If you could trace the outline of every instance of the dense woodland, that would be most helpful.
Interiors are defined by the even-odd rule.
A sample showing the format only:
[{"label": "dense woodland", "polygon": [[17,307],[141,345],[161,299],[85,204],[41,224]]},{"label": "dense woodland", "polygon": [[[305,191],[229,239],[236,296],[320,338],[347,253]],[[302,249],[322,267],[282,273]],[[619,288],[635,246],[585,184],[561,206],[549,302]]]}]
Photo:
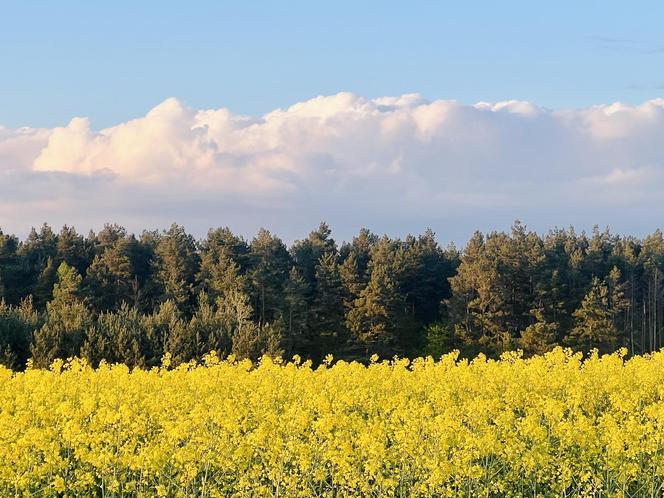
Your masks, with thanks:
[{"label": "dense woodland", "polygon": [[158,365],[167,351],[175,364],[198,359],[213,349],[221,356],[258,358],[262,353],[319,360],[326,356],[364,361],[374,353],[384,357],[430,354],[436,356],[456,348],[469,357],[481,351],[491,356],[520,347],[527,354],[543,353],[558,344],[585,351],[595,348],[604,353],[625,345],[632,353],[650,352],[664,346],[664,239],[660,230],[644,239],[617,236],[599,229],[579,234],[572,229],[556,229],[539,236],[517,221],[510,232],[476,233],[462,250],[440,247],[431,231],[399,240],[362,230],[351,242],[336,244],[326,223],[289,247],[265,229],[248,242],[227,228],[213,229],[200,242],[175,223],[166,232],[145,231],[138,238],[117,225],[106,225],[101,231],[83,236],[67,225],[57,233],[46,224],[23,240],[0,232],[0,362],[16,369],[24,368],[30,358],[35,367],[48,367],[54,359],[80,356],[97,365],[102,360],[143,367]]}]

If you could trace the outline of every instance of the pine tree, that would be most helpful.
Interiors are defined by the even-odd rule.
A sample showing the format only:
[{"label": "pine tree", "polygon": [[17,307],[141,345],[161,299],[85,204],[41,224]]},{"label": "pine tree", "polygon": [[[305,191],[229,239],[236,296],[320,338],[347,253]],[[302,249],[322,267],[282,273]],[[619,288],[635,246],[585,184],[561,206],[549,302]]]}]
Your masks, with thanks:
[{"label": "pine tree", "polygon": [[[226,315],[224,306],[214,306],[210,304],[206,295],[202,293],[199,297],[199,305],[194,315],[188,325],[189,335],[193,339],[194,349],[194,359],[201,360],[205,354],[215,351],[219,358],[223,358],[230,354],[232,346],[232,338],[234,331],[237,326],[235,322],[236,315],[230,316]],[[225,295],[227,299],[232,299],[231,292]],[[250,309],[247,306],[248,314]]]},{"label": "pine tree", "polygon": [[19,306],[10,306],[0,298],[0,364],[15,370],[22,370],[25,366],[30,354],[30,345],[34,331],[40,326],[40,315],[34,310],[31,297],[26,297]]},{"label": "pine tree", "polygon": [[250,254],[251,268],[249,272],[249,276],[252,289],[252,298],[259,323],[264,324],[278,319],[283,305],[283,290],[286,283],[291,265],[289,253],[281,240],[265,229],[261,229],[250,245]]},{"label": "pine tree", "polygon": [[102,361],[109,362],[113,356],[113,352],[111,338],[107,335],[105,330],[100,326],[98,322],[94,322],[91,327],[87,330],[82,344],[80,350],[80,357],[86,360],[92,367],[97,368]]},{"label": "pine tree", "polygon": [[[203,294],[199,297],[199,306],[189,323],[184,323],[178,322],[178,326],[168,329],[164,351],[170,353],[173,365],[177,365],[194,360],[200,359],[206,348],[208,327],[212,321],[211,318],[213,315],[211,308],[207,300],[207,296]],[[200,303],[201,296],[205,301]]]},{"label": "pine tree", "polygon": [[352,307],[352,303],[358,298],[362,290],[366,285],[365,277],[360,273],[356,256],[352,254],[349,254],[340,266],[339,272],[344,288],[344,304],[346,311]]},{"label": "pine tree", "polygon": [[389,274],[387,267],[380,265],[372,269],[371,278],[366,288],[362,292],[347,315],[347,326],[361,343],[365,345],[367,353],[374,352],[381,353],[398,350],[401,319],[401,315],[404,305],[404,301],[398,292],[395,284]]},{"label": "pine tree", "polygon": [[21,269],[20,259],[17,253],[19,246],[19,241],[14,235],[5,235],[0,229],[0,300],[4,299],[9,303],[14,304],[18,304],[23,296],[26,295],[29,290],[25,285]]},{"label": "pine tree", "polygon": [[612,352],[618,344],[619,334],[614,322],[614,313],[610,306],[608,286],[595,276],[591,283],[591,288],[582,301],[581,306],[574,313],[575,325],[567,339],[569,343],[586,352],[596,347],[602,353]]},{"label": "pine tree", "polygon": [[312,291],[315,284],[315,277],[316,269],[321,260],[326,254],[337,254],[336,242],[331,237],[331,231],[326,223],[322,222],[317,229],[309,234],[308,238],[302,241],[296,241],[291,248],[291,253],[294,261],[303,278]]},{"label": "pine tree", "polygon": [[[35,295],[35,305],[42,310],[51,297],[51,293],[55,280],[55,274],[58,266],[57,257],[57,237],[48,224],[44,224],[38,233],[33,227],[27,238],[19,247],[18,252],[21,262],[23,277],[24,295],[31,293]],[[38,283],[39,277],[44,274],[49,261],[51,261],[51,268],[46,273],[53,278],[46,283],[43,279]]]},{"label": "pine tree", "polygon": [[157,247],[162,237],[158,231],[143,231],[138,240],[134,236],[130,236],[131,241],[130,246],[130,257],[134,274],[136,278],[135,283],[135,293],[139,296],[139,300],[138,306],[141,311],[149,313],[154,311],[165,299],[163,285],[160,280],[158,275],[159,267],[159,262],[157,254]]},{"label": "pine tree", "polygon": [[472,353],[476,351],[479,345],[489,345],[500,342],[504,331],[502,319],[505,313],[505,296],[500,283],[500,273],[497,260],[487,248],[484,237],[481,233],[476,232],[464,249],[456,275],[450,279],[452,290],[452,296],[447,303],[451,318],[455,326],[455,334],[463,347]]},{"label": "pine tree", "polygon": [[249,258],[249,247],[246,241],[241,237],[235,235],[228,227],[209,230],[206,239],[202,241],[201,248],[203,259],[201,271],[205,271],[204,262],[207,255],[207,261],[214,264],[220,261],[232,261],[238,265],[240,273],[244,274],[248,269],[250,263]]},{"label": "pine tree", "polygon": [[344,326],[344,289],[335,253],[329,252],[321,257],[316,268],[315,277],[316,284],[314,297],[311,308],[311,315],[312,341],[319,344],[310,349],[314,354],[318,353],[321,358],[326,353],[337,349],[346,339],[346,330]]},{"label": "pine tree", "polygon": [[232,344],[232,353],[239,359],[250,359],[255,362],[264,355],[274,358],[281,357],[283,354],[282,344],[283,338],[283,325],[281,321],[261,325],[252,323],[240,329],[234,334]]},{"label": "pine tree", "polygon": [[117,311],[102,314],[97,321],[97,327],[110,345],[110,352],[107,361],[122,363],[130,367],[148,367],[147,360],[151,352],[151,348],[144,316],[140,314],[136,308],[123,303]]},{"label": "pine tree", "polygon": [[196,311],[189,322],[182,327],[178,327],[170,331],[167,342],[167,350],[172,356],[172,360],[175,365],[193,360],[200,361],[204,355],[212,351],[216,352],[218,356],[223,358],[229,354],[232,346],[232,337],[234,325],[221,311],[210,304],[208,296],[204,293],[200,293]]},{"label": "pine tree", "polygon": [[58,268],[53,258],[49,257],[44,268],[40,272],[34,287],[34,294],[35,304],[39,309],[43,309],[48,301],[50,301],[53,297],[53,290],[58,278]]},{"label": "pine tree", "polygon": [[64,225],[59,234],[57,240],[57,255],[58,261],[64,262],[77,270],[80,274],[84,273],[91,259],[92,251],[86,245],[84,238],[76,232],[75,228]]},{"label": "pine tree", "polygon": [[289,273],[289,277],[286,283],[284,291],[284,307],[283,311],[284,327],[284,347],[287,355],[297,354],[303,356],[308,356],[317,345],[311,343],[314,339],[310,332],[311,310],[307,299],[309,292],[309,286],[304,279],[297,267],[293,266]]},{"label": "pine tree", "polygon": [[353,256],[355,260],[358,274],[365,283],[368,281],[369,269],[369,265],[373,248],[379,242],[379,237],[366,228],[362,228],[357,236],[353,238],[351,244],[345,243],[340,250],[340,257],[343,262],[349,257]]},{"label": "pine tree", "polygon": [[399,253],[399,265],[397,269],[400,283],[400,291],[405,297],[414,318],[420,323],[427,324],[440,319],[441,302],[451,296],[450,286],[448,280],[454,273],[454,265],[446,256],[436,242],[434,232],[428,228],[425,234],[417,238],[409,236]]},{"label": "pine tree", "polygon": [[146,340],[147,350],[145,356],[145,364],[150,367],[160,365],[163,357],[165,353],[169,352],[168,347],[172,340],[171,337],[181,337],[186,335],[185,324],[182,319],[182,315],[178,307],[175,302],[171,300],[167,300],[159,306],[158,310],[154,313],[144,317],[144,327],[146,331]]},{"label": "pine tree", "polygon": [[532,321],[531,309],[537,306],[536,299],[536,292],[537,282],[541,278],[542,266],[545,261],[541,238],[529,230],[518,220],[513,223],[510,236],[496,235],[497,245],[495,249],[500,270],[499,286],[504,297],[504,314],[500,321],[502,330],[509,333],[513,338],[518,338],[520,331],[525,329]]},{"label": "pine tree", "polygon": [[273,357],[282,356],[284,352],[284,326],[283,321],[279,319],[274,323],[256,323],[251,320],[252,310],[249,295],[239,287],[230,289],[222,297],[217,299],[217,315],[223,336],[219,338],[225,341],[230,337],[231,351],[238,359],[248,358],[255,361],[265,354]]},{"label": "pine tree", "polygon": [[105,311],[117,309],[123,303],[132,303],[136,306],[139,301],[137,278],[134,274],[132,263],[130,257],[130,242],[126,239],[120,239],[112,246],[106,249],[101,255],[97,255],[89,267],[85,281],[85,290],[96,310]]},{"label": "pine tree", "polygon": [[183,227],[174,224],[163,235],[159,240],[156,247],[156,275],[164,290],[164,295],[167,300],[173,301],[180,311],[186,315],[191,313],[195,302],[194,290],[200,262],[195,241],[192,236],[186,233]]},{"label": "pine tree", "polygon": [[224,250],[219,253],[214,255],[210,252],[204,253],[202,259],[201,270],[198,277],[202,291],[206,293],[212,302],[220,298],[224,298],[229,292],[234,291],[246,292],[247,286],[247,278],[241,272],[239,265],[232,259],[228,255]]},{"label": "pine tree", "polygon": [[127,232],[125,228],[117,224],[110,224],[106,223],[102,229],[98,234],[91,233],[88,238],[91,242],[93,246],[93,251],[95,255],[100,256],[109,248],[114,246],[119,241],[127,238]]},{"label": "pine tree", "polygon": [[612,312],[612,319],[615,327],[618,330],[624,329],[619,322],[622,312],[629,307],[629,302],[625,296],[626,283],[622,279],[622,274],[619,268],[614,266],[607,276],[605,280],[608,289],[609,305]]},{"label": "pine tree", "polygon": [[539,308],[531,311],[537,321],[530,325],[523,331],[519,340],[519,345],[527,354],[531,355],[542,354],[552,350],[557,344],[558,324],[546,321],[543,312]]},{"label": "pine tree", "polygon": [[53,300],[47,304],[46,321],[42,327],[35,333],[34,343],[31,349],[35,367],[46,368],[57,358],[64,359],[71,357],[78,356],[88,330],[93,324],[92,317],[80,298],[80,291],[82,279],[79,273],[72,267],[63,262],[58,268],[58,281],[53,290]]},{"label": "pine tree", "polygon": [[426,326],[424,336],[425,334],[425,346],[423,351],[424,355],[432,357],[436,359],[440,358],[441,356],[450,352],[454,349],[454,342],[455,338],[454,329],[449,323],[441,322],[436,322]]}]

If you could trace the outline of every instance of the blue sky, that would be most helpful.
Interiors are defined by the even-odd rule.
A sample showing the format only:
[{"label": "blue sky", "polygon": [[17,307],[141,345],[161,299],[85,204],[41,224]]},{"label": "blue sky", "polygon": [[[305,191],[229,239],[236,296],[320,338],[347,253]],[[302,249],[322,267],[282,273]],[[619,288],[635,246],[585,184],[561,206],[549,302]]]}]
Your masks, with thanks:
[{"label": "blue sky", "polygon": [[0,124],[13,127],[63,125],[73,116],[89,116],[96,130],[140,115],[171,95],[196,108],[228,107],[236,113],[259,114],[319,95],[350,91],[369,97],[417,92],[429,99],[456,99],[466,103],[512,99],[528,100],[550,108],[580,107],[617,101],[639,103],[664,94],[664,2],[532,2],[444,2],[436,1],[382,2],[334,1],[225,2],[215,1],[181,2],[122,1],[102,2],[60,1],[3,1],[0,10]]},{"label": "blue sky", "polygon": [[349,239],[363,226],[398,237],[432,227],[443,241],[465,242],[474,230],[507,229],[517,217],[536,230],[573,225],[582,230],[607,225],[619,232],[643,235],[661,226],[664,215],[661,193],[664,189],[664,2],[513,2],[367,1],[303,2],[0,1],[0,229],[24,236],[31,226],[74,224],[82,233],[115,221],[134,231],[180,223],[200,236],[210,227],[227,225],[250,238],[263,225],[291,241],[303,236],[321,220],[329,221],[339,239]]}]

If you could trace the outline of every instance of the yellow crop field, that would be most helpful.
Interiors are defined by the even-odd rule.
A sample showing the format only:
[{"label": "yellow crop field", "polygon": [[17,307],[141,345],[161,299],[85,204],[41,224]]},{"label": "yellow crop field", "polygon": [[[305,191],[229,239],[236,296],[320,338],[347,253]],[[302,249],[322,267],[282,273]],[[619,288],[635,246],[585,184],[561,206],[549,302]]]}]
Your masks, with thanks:
[{"label": "yellow crop field", "polygon": [[482,357],[467,363],[450,354],[440,359],[398,360],[367,365],[340,362],[315,368],[298,362],[283,363],[265,358],[257,367],[248,362],[220,361],[210,355],[205,365],[131,371],[122,365],[93,369],[78,361],[55,364],[51,371],[29,369],[22,374],[0,369],[0,496],[475,496],[661,496],[664,479],[664,353],[625,359],[624,352],[586,359],[559,348],[547,355],[524,359],[514,352],[494,361]]}]

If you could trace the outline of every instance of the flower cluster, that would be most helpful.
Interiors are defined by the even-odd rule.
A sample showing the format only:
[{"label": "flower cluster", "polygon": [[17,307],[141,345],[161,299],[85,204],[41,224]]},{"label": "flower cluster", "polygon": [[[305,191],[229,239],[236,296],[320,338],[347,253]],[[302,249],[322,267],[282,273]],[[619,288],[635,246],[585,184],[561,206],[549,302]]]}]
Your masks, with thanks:
[{"label": "flower cluster", "polygon": [[481,356],[472,361],[458,360],[454,353],[436,361],[431,359],[374,361],[369,365],[331,361],[315,368],[296,359],[288,364],[265,357],[258,365],[208,356],[205,364],[130,370],[122,365],[104,365],[95,370],[77,360],[55,363],[50,371],[31,369],[19,374],[0,368],[0,495],[5,496],[360,496],[659,496],[664,482],[664,352],[625,359],[625,352],[584,359],[568,350],[559,349],[527,360],[513,352],[494,362]]}]

